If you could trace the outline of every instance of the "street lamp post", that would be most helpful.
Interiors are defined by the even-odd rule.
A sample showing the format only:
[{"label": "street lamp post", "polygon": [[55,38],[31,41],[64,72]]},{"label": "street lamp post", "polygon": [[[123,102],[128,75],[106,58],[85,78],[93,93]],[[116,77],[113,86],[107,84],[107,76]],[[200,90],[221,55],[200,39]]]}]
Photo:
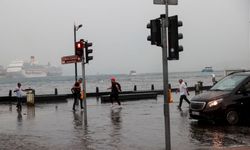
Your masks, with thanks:
[{"label": "street lamp post", "polygon": [[[76,44],[75,46],[76,40],[76,31],[78,31],[78,29],[82,27],[82,24],[81,24],[77,26],[74,24],[74,44],[75,56],[76,54]],[[77,63],[75,63],[75,81],[77,81]]]}]

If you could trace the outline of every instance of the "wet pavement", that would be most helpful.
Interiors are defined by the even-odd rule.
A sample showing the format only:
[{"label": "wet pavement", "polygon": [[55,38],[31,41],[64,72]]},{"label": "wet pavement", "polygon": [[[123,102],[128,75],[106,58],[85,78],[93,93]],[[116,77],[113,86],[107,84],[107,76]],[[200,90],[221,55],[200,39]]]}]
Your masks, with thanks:
[{"label": "wet pavement", "polygon": [[[72,149],[77,150],[83,149],[90,150],[161,150],[165,149],[165,135],[163,109],[163,96],[158,96],[157,100],[142,100],[122,103],[123,107],[121,110],[117,109],[113,110],[110,108],[110,104],[102,104],[94,98],[87,99],[88,109],[88,122],[86,126],[84,123],[84,112],[79,110],[75,112],[71,111],[73,99],[66,103],[46,104],[38,104],[34,107],[28,107],[24,105],[21,113],[17,111],[15,105],[0,104],[0,150],[17,149],[24,150],[68,150]],[[171,146],[173,150],[189,150],[234,149],[238,150],[245,149],[249,149],[250,141],[250,126],[229,126],[221,124],[202,123],[189,119],[188,108],[187,104],[183,102],[182,110],[177,109],[178,99],[178,95],[173,94],[175,103],[170,104],[171,142]]]}]

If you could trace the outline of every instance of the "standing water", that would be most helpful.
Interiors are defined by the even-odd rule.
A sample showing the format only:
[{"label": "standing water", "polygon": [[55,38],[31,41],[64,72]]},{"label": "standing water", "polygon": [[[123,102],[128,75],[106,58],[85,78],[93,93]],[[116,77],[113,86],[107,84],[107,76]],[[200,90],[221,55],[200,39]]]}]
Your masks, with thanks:
[{"label": "standing water", "polygon": [[[17,149],[24,150],[67,150],[71,149],[78,150],[142,150],[161,150],[165,149],[165,135],[163,110],[163,96],[158,96],[158,98],[138,101],[122,102],[122,109],[112,109],[109,104],[101,104],[96,98],[88,98],[88,121],[86,126],[84,123],[84,118],[83,111],[78,110],[74,112],[71,111],[73,99],[68,99],[69,102],[52,104],[38,104],[34,107],[28,107],[24,105],[22,111],[16,111],[14,104],[6,105],[0,105],[0,150]],[[178,101],[178,95],[173,93],[174,103],[170,103],[170,120],[171,144],[173,150],[204,150],[217,149],[249,145],[250,141],[250,128],[247,126],[236,126],[218,125],[207,123],[201,123],[189,119],[188,108],[187,103],[183,103],[182,110],[177,109]],[[195,93],[191,93],[191,97]]]}]

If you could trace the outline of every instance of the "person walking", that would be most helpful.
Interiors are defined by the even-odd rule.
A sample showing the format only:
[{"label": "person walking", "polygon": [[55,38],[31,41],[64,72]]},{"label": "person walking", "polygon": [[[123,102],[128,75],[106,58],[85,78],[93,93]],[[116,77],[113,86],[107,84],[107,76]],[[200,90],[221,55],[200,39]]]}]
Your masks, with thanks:
[{"label": "person walking", "polygon": [[121,92],[121,85],[117,82],[116,81],[115,77],[112,77],[111,80],[111,87],[110,87],[106,89],[111,89],[110,100],[112,104],[111,106],[113,106],[113,100],[114,98],[116,102],[117,100],[118,105],[121,106],[121,104],[119,98],[119,92]]},{"label": "person walking", "polygon": [[21,88],[21,83],[17,83],[17,86],[14,91],[16,93],[17,101],[17,106],[16,104],[17,110],[20,110],[21,112],[22,108],[22,99],[21,99],[23,95],[22,91],[26,91],[26,90]]},{"label": "person walking", "polygon": [[81,78],[76,82],[75,83],[71,89],[72,95],[73,93],[74,100],[73,105],[73,109],[72,107],[73,111],[77,110],[75,108],[75,104],[76,105],[79,98],[80,101],[80,105],[82,110],[83,108],[83,106],[82,101],[83,101],[81,97],[81,88],[82,78]]},{"label": "person walking", "polygon": [[180,85],[179,86],[180,97],[179,101],[180,99],[179,103],[178,108],[181,108],[183,99],[189,104],[190,104],[190,102],[187,97],[188,94],[189,96],[189,92],[188,92],[186,83],[182,80],[184,79],[180,79],[179,82]]},{"label": "person walking", "polygon": [[214,86],[217,82],[215,76],[215,74],[212,74],[212,82]]}]

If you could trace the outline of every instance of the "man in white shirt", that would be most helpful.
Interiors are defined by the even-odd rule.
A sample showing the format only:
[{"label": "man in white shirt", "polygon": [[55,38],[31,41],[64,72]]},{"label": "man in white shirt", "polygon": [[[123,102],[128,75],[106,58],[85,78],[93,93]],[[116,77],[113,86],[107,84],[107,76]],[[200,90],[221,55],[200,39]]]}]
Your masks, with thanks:
[{"label": "man in white shirt", "polygon": [[18,110],[21,110],[22,108],[21,102],[22,104],[22,98],[21,100],[23,93],[22,95],[22,91],[27,91],[21,88],[21,83],[17,83],[17,86],[14,91],[16,93],[17,101],[17,106],[16,106]]},{"label": "man in white shirt", "polygon": [[187,98],[187,95],[189,95],[186,84],[185,83],[181,78],[179,81],[180,84],[179,89],[180,95],[180,99],[179,103],[178,108],[181,108],[183,99],[189,104],[190,104],[190,102]]}]

